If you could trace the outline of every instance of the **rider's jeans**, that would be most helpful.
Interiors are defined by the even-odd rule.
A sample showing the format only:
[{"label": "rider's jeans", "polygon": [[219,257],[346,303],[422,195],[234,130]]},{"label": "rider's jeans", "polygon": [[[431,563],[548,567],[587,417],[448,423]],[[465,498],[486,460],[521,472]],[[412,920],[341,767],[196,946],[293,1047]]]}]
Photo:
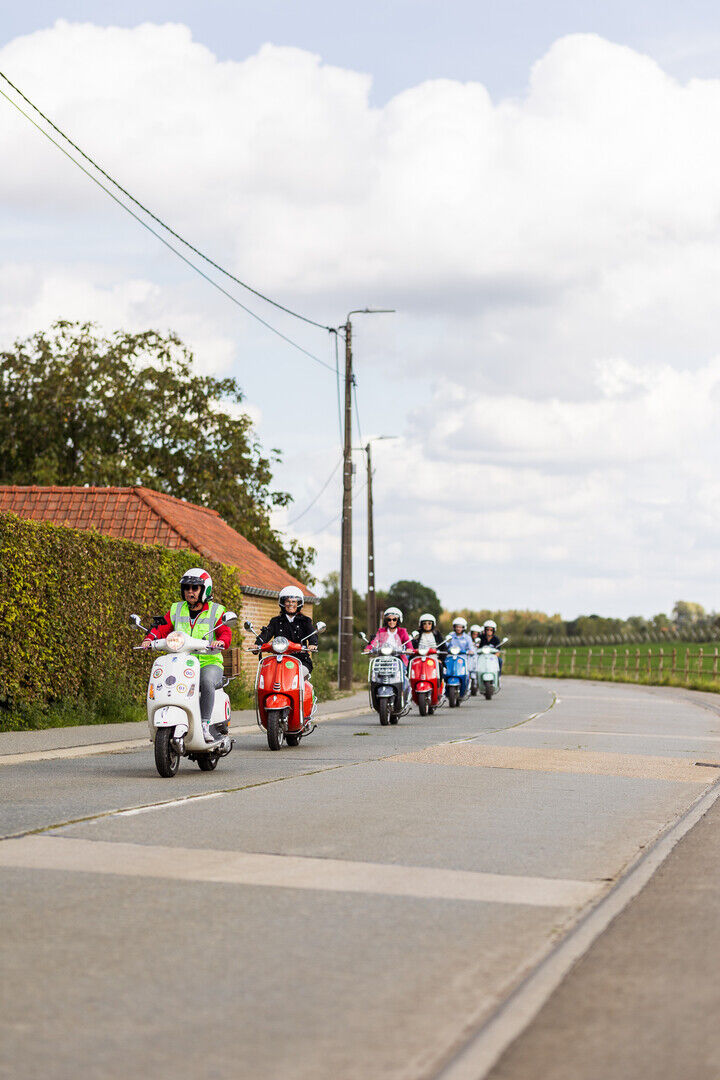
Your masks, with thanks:
[{"label": "rider's jeans", "polygon": [[200,710],[202,720],[207,721],[211,719],[216,689],[221,687],[224,674],[222,665],[208,664],[201,667],[200,674]]}]

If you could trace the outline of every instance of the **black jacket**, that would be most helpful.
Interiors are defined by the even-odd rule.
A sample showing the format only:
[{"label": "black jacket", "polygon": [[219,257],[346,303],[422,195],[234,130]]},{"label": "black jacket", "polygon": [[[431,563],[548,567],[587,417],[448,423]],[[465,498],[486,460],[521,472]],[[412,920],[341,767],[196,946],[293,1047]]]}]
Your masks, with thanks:
[{"label": "black jacket", "polygon": [[[257,636],[256,642],[261,645],[266,643],[278,636],[285,636],[289,641],[300,644],[303,638],[308,638],[304,645],[317,645],[318,641],[317,631],[313,633],[314,624],[312,619],[301,613],[296,614],[291,623],[284,611],[271,619],[267,626],[263,627]],[[304,649],[297,655],[310,672],[314,668],[308,652]]]},{"label": "black jacket", "polygon": [[494,633],[488,642],[483,633],[476,643],[476,647],[481,647],[485,645],[496,647],[496,648],[500,646],[501,639]]}]

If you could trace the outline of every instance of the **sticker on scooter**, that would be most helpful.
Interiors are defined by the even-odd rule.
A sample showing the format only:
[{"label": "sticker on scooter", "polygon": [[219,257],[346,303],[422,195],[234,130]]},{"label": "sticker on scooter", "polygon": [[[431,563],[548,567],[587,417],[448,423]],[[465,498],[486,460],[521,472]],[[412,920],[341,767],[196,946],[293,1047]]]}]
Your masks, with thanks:
[{"label": "sticker on scooter", "polygon": [[181,694],[185,694],[187,690],[187,686],[184,684],[178,684],[176,688],[176,691]]},{"label": "sticker on scooter", "polygon": [[171,675],[166,678],[165,683],[165,684],[169,686],[174,684],[176,681],[176,677],[173,675]]},{"label": "sticker on scooter", "polygon": [[194,671],[191,669],[186,669],[184,672],[184,676],[189,679],[192,679],[194,676]]}]

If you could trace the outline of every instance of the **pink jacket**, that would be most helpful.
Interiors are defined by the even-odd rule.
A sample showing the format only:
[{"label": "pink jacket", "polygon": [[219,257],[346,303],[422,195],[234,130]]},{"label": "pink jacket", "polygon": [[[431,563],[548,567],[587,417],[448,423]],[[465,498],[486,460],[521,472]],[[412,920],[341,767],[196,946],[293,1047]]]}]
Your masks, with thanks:
[{"label": "pink jacket", "polygon": [[[404,647],[411,642],[410,636],[404,627],[400,627],[395,631],[391,631],[385,627],[380,627],[370,643],[366,647],[365,651],[369,651],[382,645],[389,644],[395,647]],[[407,666],[407,658],[403,657],[403,663]]]}]

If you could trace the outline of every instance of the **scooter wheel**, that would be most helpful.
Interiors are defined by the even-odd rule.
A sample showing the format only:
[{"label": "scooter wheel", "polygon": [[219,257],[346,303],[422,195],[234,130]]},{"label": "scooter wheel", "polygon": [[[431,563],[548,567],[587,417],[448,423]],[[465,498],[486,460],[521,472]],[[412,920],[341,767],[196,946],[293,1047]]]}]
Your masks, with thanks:
[{"label": "scooter wheel", "polygon": [[429,710],[429,706],[428,701],[429,697],[428,693],[421,693],[418,697],[418,704],[419,714],[422,716],[426,716]]},{"label": "scooter wheel", "polygon": [[286,743],[290,747],[295,747],[299,745],[300,741],[300,735],[290,733],[286,733],[285,738]]},{"label": "scooter wheel", "polygon": [[283,739],[283,732],[281,722],[281,718],[282,714],[281,710],[268,710],[267,715],[267,737],[269,748],[274,751],[281,749]]},{"label": "scooter wheel", "polygon": [[471,696],[475,697],[478,693],[478,688],[477,683],[473,682],[471,685]]},{"label": "scooter wheel", "polygon": [[378,712],[380,724],[383,726],[387,726],[390,721],[390,702],[388,698],[382,698],[378,703]]},{"label": "scooter wheel", "polygon": [[197,756],[196,761],[201,771],[213,771],[217,766],[219,759],[219,755],[216,753],[202,753]]},{"label": "scooter wheel", "polygon": [[457,686],[452,686],[448,688],[447,694],[448,702],[449,707],[453,708],[458,705],[458,690]]},{"label": "scooter wheel", "polygon": [[484,693],[487,700],[491,699],[493,695],[493,684],[490,682],[486,682],[484,685]]},{"label": "scooter wheel", "polygon": [[155,763],[159,775],[164,778],[171,778],[175,776],[179,768],[180,755],[173,747],[171,742],[174,732],[173,728],[159,728],[156,732],[154,747]]}]

